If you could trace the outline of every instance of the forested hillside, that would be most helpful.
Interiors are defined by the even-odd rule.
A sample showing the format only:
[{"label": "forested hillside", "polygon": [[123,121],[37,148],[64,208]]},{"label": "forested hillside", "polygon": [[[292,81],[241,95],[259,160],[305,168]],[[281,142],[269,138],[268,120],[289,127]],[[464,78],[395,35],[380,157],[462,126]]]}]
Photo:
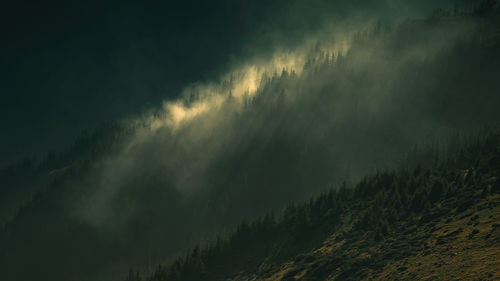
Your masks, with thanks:
[{"label": "forested hillside", "polygon": [[250,222],[241,222],[231,235],[219,238],[213,242],[193,249],[188,253],[167,266],[161,264],[151,273],[130,272],[127,281],[146,280],[154,281],[165,280],[375,280],[430,279],[494,280],[499,277],[500,255],[500,135],[496,132],[489,132],[467,140],[461,139],[456,147],[445,152],[430,148],[414,153],[423,157],[420,163],[405,162],[398,169],[382,171],[364,178],[353,186],[344,185],[299,204],[289,204],[282,214],[276,217],[271,213]]}]

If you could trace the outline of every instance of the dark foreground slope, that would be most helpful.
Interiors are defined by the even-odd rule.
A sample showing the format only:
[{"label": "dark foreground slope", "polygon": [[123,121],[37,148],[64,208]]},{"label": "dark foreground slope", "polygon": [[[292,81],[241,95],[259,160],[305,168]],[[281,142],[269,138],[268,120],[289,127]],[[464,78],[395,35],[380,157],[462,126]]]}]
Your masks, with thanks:
[{"label": "dark foreground slope", "polygon": [[490,134],[463,145],[453,153],[430,153],[433,164],[413,165],[409,164],[394,171],[386,171],[364,179],[354,187],[344,187],[318,197],[305,204],[288,206],[282,217],[276,220],[270,215],[251,223],[242,223],[229,239],[222,239],[203,249],[198,248],[166,267],[159,266],[154,273],[145,278],[136,272],[131,272],[128,280],[364,280],[398,280],[407,279],[424,280],[431,278],[442,280],[493,280],[499,278],[500,258],[500,134]]},{"label": "dark foreground slope", "polygon": [[[340,233],[335,233],[326,239],[321,246],[278,265],[272,266],[266,271],[259,268],[256,273],[237,276],[233,280],[498,280],[500,264],[500,227],[498,218],[500,217],[500,196],[496,194],[476,199],[468,209],[462,212],[454,208],[453,200],[444,200],[418,222],[409,223],[405,222],[396,224],[385,239],[373,242],[365,235],[356,238]],[[348,233],[353,230],[348,227],[344,230]]]},{"label": "dark foreground slope", "polygon": [[[326,239],[321,246],[278,265],[259,268],[256,273],[239,275],[233,280],[427,280],[498,280],[500,276],[498,270],[500,263],[500,196],[496,194],[477,199],[466,211],[455,210],[452,201],[446,200],[429,212],[427,217],[423,217],[423,222],[396,224],[387,238],[374,243],[364,235],[358,238],[346,236],[340,233],[335,233]],[[353,229],[346,227],[347,234]]]}]

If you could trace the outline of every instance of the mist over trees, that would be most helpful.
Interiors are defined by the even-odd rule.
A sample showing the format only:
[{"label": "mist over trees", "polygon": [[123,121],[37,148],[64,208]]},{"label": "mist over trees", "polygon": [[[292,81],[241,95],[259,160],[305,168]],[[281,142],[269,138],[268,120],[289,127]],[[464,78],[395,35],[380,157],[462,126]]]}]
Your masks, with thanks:
[{"label": "mist over trees", "polygon": [[176,99],[179,93],[187,84],[199,81],[210,81],[227,72],[243,61],[253,58],[271,56],[279,46],[294,47],[302,42],[304,37],[313,34],[326,23],[349,21],[349,25],[378,18],[393,19],[425,15],[434,9],[449,4],[455,0],[420,0],[400,1],[386,0],[336,1],[325,0],[291,1],[279,0],[229,1],[225,0],[201,1],[157,1],[147,2],[130,0],[84,1],[49,0],[42,2],[30,0],[4,1],[0,14],[4,45],[0,46],[0,68],[1,82],[0,125],[3,134],[0,140],[0,166],[5,166],[14,160],[49,150],[58,150],[60,145],[67,146],[84,128],[94,128],[103,120],[116,121],[157,105],[166,99]]},{"label": "mist over trees", "polygon": [[[256,71],[257,67],[243,67],[243,73],[235,72],[217,83],[202,83],[186,89],[182,98],[165,103],[164,109],[116,124],[108,124],[91,133],[84,133],[66,152],[49,154],[43,161],[26,160],[2,170],[0,174],[1,197],[0,280],[99,280],[120,280],[130,267],[142,267],[172,259],[189,247],[215,237],[217,233],[230,230],[244,218],[251,219],[271,210],[279,212],[291,201],[301,201],[345,182],[356,182],[365,175],[395,165],[415,146],[445,140],[454,133],[468,133],[486,125],[496,125],[500,117],[500,101],[498,79],[500,72],[499,8],[495,1],[488,1],[471,11],[439,11],[425,19],[408,21],[395,25],[380,23],[366,26],[356,33],[333,39],[328,29],[311,44],[284,53],[295,64],[284,68],[270,67],[271,71]],[[425,192],[431,202],[445,193],[438,184]],[[262,228],[275,227],[274,219],[267,217],[257,224]],[[234,236],[245,235],[247,226],[241,223]],[[427,207],[406,201],[416,213]],[[245,71],[255,71],[260,77],[248,76]],[[289,209],[284,215],[304,214]],[[386,175],[378,175],[375,181],[383,181]],[[376,233],[385,232],[378,225]],[[320,202],[310,205],[320,208]],[[334,200],[327,196],[320,200]]]}]

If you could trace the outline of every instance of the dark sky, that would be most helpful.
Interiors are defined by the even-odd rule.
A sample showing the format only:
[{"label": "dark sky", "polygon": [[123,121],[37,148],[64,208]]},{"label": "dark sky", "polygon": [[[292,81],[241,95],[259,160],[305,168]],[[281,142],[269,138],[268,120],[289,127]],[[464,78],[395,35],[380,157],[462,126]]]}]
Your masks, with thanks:
[{"label": "dark sky", "polygon": [[175,98],[180,89],[188,83],[213,79],[239,61],[258,55],[263,56],[277,44],[290,47],[306,33],[322,24],[325,20],[362,17],[373,15],[383,18],[386,12],[406,16],[408,11],[417,12],[428,6],[433,8],[440,4],[423,5],[419,2],[417,9],[406,1],[375,1],[370,0],[344,1],[315,0],[311,1],[269,1],[265,0],[239,1],[220,0],[212,1],[163,1],[158,3],[147,1],[32,1],[24,0],[3,4],[0,15],[2,40],[0,51],[0,132],[0,166],[28,155],[40,155],[49,150],[59,150],[68,144],[85,128],[91,129],[103,122],[116,120],[158,105],[162,100]]},{"label": "dark sky", "polygon": [[188,82],[208,78],[229,63],[227,53],[238,52],[237,38],[245,33],[248,27],[223,9],[217,2],[209,4],[205,2],[177,4],[143,4],[120,2],[85,1],[72,3],[65,1],[25,1],[12,4],[3,10],[2,25],[5,29],[3,35],[1,71],[2,81],[0,88],[2,99],[0,111],[1,143],[1,163],[30,152],[56,148],[72,139],[82,128],[91,128],[104,121],[117,119],[169,98],[175,97],[180,87]]}]

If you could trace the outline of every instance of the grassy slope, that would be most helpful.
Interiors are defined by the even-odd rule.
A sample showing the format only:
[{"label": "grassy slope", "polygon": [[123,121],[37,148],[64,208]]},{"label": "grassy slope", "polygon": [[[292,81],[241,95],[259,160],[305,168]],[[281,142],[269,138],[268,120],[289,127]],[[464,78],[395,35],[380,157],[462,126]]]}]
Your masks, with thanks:
[{"label": "grassy slope", "polygon": [[[500,225],[500,195],[496,194],[479,200],[462,212],[452,211],[440,215],[440,207],[444,208],[451,202],[443,202],[434,210],[436,215],[431,221],[400,226],[399,233],[394,233],[384,240],[376,243],[368,243],[363,239],[339,238],[339,233],[335,233],[325,240],[322,246],[307,253],[299,255],[294,259],[270,268],[263,264],[255,274],[237,277],[232,280],[344,280],[348,279],[379,280],[498,280],[500,276]],[[349,230],[348,222],[344,230]]]},{"label": "grassy slope", "polygon": [[431,236],[422,242],[429,249],[417,251],[412,255],[400,261],[389,261],[382,272],[369,279],[376,280],[399,279],[418,279],[425,280],[432,279],[445,280],[500,280],[500,229],[499,221],[500,215],[500,195],[494,195],[481,200],[462,213],[453,214],[437,218],[434,222],[426,224],[421,232],[427,232]]}]

